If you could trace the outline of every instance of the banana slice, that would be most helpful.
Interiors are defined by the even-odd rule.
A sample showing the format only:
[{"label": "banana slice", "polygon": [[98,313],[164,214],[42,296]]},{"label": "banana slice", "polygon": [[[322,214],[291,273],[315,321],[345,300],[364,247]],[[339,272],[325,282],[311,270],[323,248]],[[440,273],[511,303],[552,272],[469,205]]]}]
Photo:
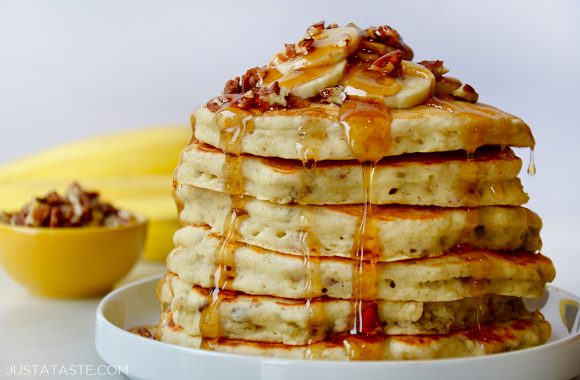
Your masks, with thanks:
[{"label": "banana slice", "polygon": [[373,99],[383,101],[389,108],[410,108],[422,103],[433,94],[435,79],[434,75],[427,69],[423,66],[410,61],[402,61],[403,73],[401,77],[390,77],[378,72],[370,70],[363,64],[353,65],[346,73],[341,83],[345,88],[346,95],[352,98],[363,99]]},{"label": "banana slice", "polygon": [[332,65],[345,59],[351,54],[358,49],[361,41],[360,31],[356,27],[348,26],[348,27],[325,29],[320,30],[320,33],[312,36],[314,40],[311,46],[313,50],[299,55],[294,58],[288,59],[284,53],[279,53],[272,59],[271,66],[284,75],[296,70],[328,65]]},{"label": "banana slice", "polygon": [[344,60],[336,64],[329,66],[322,66],[295,70],[279,78],[278,82],[282,90],[288,89],[288,92],[301,98],[307,98],[315,96],[322,90],[328,87],[332,87],[338,84],[342,78],[348,61]]}]

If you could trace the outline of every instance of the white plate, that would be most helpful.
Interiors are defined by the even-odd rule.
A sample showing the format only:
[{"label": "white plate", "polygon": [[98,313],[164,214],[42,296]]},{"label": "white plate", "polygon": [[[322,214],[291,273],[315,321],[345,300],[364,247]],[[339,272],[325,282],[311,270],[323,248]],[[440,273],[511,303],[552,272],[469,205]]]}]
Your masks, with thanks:
[{"label": "white plate", "polygon": [[548,343],[542,346],[519,351],[472,358],[448,359],[417,361],[345,362],[293,360],[231,355],[176,346],[130,334],[126,329],[141,325],[155,324],[159,317],[159,306],[155,293],[155,287],[160,275],[124,286],[114,291],[104,298],[97,309],[96,328],[96,348],[99,354],[108,364],[127,369],[129,378],[142,380],[187,379],[203,380],[296,379],[304,380],[317,379],[349,380],[442,378],[449,379],[551,379],[569,379],[580,374],[580,298],[554,287],[548,287],[540,309],[553,327],[552,337]]}]

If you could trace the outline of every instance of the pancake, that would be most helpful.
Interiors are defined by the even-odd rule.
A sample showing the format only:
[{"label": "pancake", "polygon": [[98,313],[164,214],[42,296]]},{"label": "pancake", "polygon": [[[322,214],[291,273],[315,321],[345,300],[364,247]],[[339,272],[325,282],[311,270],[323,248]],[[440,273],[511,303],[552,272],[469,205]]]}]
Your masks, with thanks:
[{"label": "pancake", "polygon": [[[390,109],[391,119],[387,156],[393,156],[407,153],[451,151],[465,149],[472,149],[485,145],[497,145],[527,147],[534,147],[534,140],[529,128],[521,119],[490,106],[458,101],[447,101],[445,107],[420,106],[408,109]],[[307,107],[295,109],[269,110],[246,121],[246,131],[241,142],[241,152],[258,156],[275,157],[300,160],[311,159],[318,161],[323,160],[344,160],[355,159],[348,142],[347,135],[339,120],[339,106],[332,104],[313,103]],[[220,129],[215,120],[215,113],[204,106],[198,109],[195,114],[196,121],[194,135],[198,140],[227,151],[229,146],[220,143]]]},{"label": "pancake", "polygon": [[[483,250],[464,248],[436,257],[373,264],[369,262],[365,264],[367,278],[376,278],[376,283],[367,285],[376,286],[376,299],[401,301],[450,301],[472,296],[476,291],[478,295],[493,294],[511,296],[534,297],[542,295],[545,283],[551,281],[555,274],[552,262],[542,255],[516,251],[501,253]],[[235,273],[232,280],[227,283],[229,289],[251,294],[271,295],[286,298],[328,297],[348,299],[352,297],[352,281],[356,260],[331,257],[311,257],[309,261],[300,256],[279,253],[240,243],[232,243],[232,251],[227,254],[232,256],[230,272]],[[221,239],[202,227],[187,226],[177,231],[174,237],[175,248],[167,258],[167,269],[186,281],[207,288],[213,286],[210,276],[220,254],[218,247]]]},{"label": "pancake", "polygon": [[[381,249],[377,258],[380,262],[439,255],[458,244],[468,244],[474,247],[498,250],[515,250],[536,251],[542,248],[539,235],[541,220],[535,213],[522,207],[487,206],[478,208],[450,208],[386,205],[373,207],[372,214],[378,231],[377,235]],[[284,253],[302,255],[308,249],[321,256],[352,257],[356,246],[356,236],[362,212],[362,207],[349,205],[325,206],[281,205],[248,197],[243,205],[248,214],[239,222],[237,231],[241,242]],[[175,198],[180,208],[180,219],[185,225],[209,225],[212,232],[223,236],[227,217],[232,205],[230,197],[223,193],[184,185],[175,190]]]},{"label": "pancake", "polygon": [[[307,301],[264,296],[252,296],[237,292],[223,291],[222,298],[216,311],[219,316],[221,336],[225,338],[267,342],[274,342],[295,345],[311,343],[325,340],[331,336],[349,331],[352,327],[353,315],[353,302],[328,298],[320,298]],[[447,302],[411,302],[381,301],[377,302],[378,314],[384,333],[388,335],[405,334],[411,335],[424,334],[441,334],[462,328],[476,326],[480,323],[489,323],[523,318],[530,315],[520,298],[492,295],[488,295],[478,299],[470,298]],[[200,335],[200,324],[202,313],[210,304],[209,291],[181,280],[178,276],[170,273],[162,280],[159,290],[159,297],[165,311],[168,307],[172,313],[173,320],[191,335]]]},{"label": "pancake", "polygon": [[533,318],[495,323],[464,330],[458,330],[448,334],[436,335],[420,335],[416,336],[396,335],[378,338],[350,337],[338,338],[308,345],[294,346],[280,344],[224,339],[203,342],[199,336],[190,335],[172,319],[172,313],[166,312],[160,322],[157,333],[160,341],[195,348],[202,347],[224,353],[245,355],[298,359],[353,360],[410,360],[478,356],[527,348],[545,343],[550,336],[551,328],[539,313],[534,313]]},{"label": "pancake", "polygon": [[[519,205],[527,202],[528,198],[517,176],[521,168],[521,160],[509,149],[501,150],[492,146],[476,151],[472,159],[467,159],[465,152],[461,151],[407,155],[385,158],[376,165],[372,187],[372,204],[383,204],[433,205],[450,207],[492,205]],[[363,202],[362,168],[357,161],[327,161],[318,163],[314,169],[306,169],[301,162],[244,155],[239,163],[242,178],[235,179],[246,195],[283,204],[293,202],[301,204],[359,204]],[[227,170],[225,154],[216,148],[194,142],[182,151],[180,163],[175,173],[175,180],[179,183],[226,193],[226,179],[232,174]]]}]

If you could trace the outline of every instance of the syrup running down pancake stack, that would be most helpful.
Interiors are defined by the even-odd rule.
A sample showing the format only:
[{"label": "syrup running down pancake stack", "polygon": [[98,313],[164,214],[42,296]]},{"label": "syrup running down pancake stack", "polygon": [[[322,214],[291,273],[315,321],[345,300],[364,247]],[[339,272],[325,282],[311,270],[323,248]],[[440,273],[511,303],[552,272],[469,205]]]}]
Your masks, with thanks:
[{"label": "syrup running down pancake stack", "polygon": [[222,94],[197,110],[193,118],[194,137],[175,172],[174,193],[183,227],[174,235],[175,248],[167,259],[167,272],[157,290],[163,308],[157,337],[166,342],[223,352],[294,358],[348,360],[414,359],[480,355],[542,345],[550,337],[550,327],[539,312],[526,310],[522,297],[539,297],[556,274],[550,260],[539,253],[541,220],[534,212],[520,206],[528,200],[518,177],[522,162],[509,147],[535,147],[529,127],[519,118],[478,102],[474,88],[448,76],[441,61],[412,62],[413,52],[388,25],[364,30],[352,25],[341,27],[320,23],[309,27],[305,37],[276,54],[268,66],[248,70],[244,75],[227,82]]}]

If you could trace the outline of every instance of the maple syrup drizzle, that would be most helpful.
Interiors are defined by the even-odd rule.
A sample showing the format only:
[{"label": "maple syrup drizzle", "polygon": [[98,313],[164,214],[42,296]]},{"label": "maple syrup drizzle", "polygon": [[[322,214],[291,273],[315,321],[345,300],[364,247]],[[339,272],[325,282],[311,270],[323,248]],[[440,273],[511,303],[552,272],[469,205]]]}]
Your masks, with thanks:
[{"label": "maple syrup drizzle", "polygon": [[375,335],[382,332],[379,320],[376,304],[377,290],[376,284],[377,278],[377,270],[376,265],[380,251],[375,220],[372,214],[372,184],[375,168],[375,164],[367,161],[362,163],[364,195],[362,207],[363,211],[359,227],[355,236],[356,248],[354,255],[353,276],[352,283],[354,306],[353,327],[350,331],[352,335]]},{"label": "maple syrup drizzle", "polygon": [[324,295],[325,291],[322,285],[322,281],[320,261],[321,242],[312,230],[312,220],[311,211],[306,208],[301,208],[301,213],[300,217],[303,226],[299,238],[302,243],[303,251],[303,265],[306,271],[305,289],[306,299],[305,304],[308,314],[307,326],[308,336],[305,358],[310,359],[316,359],[321,357],[323,352],[321,347],[311,344],[317,342],[326,338],[326,330],[328,319],[325,307],[325,303],[317,300],[320,295]]},{"label": "maple syrup drizzle", "polygon": [[316,168],[316,157],[318,157],[319,147],[324,143],[328,136],[325,126],[320,119],[314,118],[308,120],[308,124],[298,128],[298,141],[296,144],[296,149],[305,169],[310,170]]},{"label": "maple syrup drizzle", "polygon": [[380,252],[380,247],[375,220],[372,210],[372,194],[373,180],[376,163],[387,154],[391,142],[390,129],[390,113],[386,104],[349,99],[344,102],[340,110],[340,122],[344,129],[351,151],[361,164],[362,174],[362,213],[355,239],[353,256],[352,299],[353,318],[350,334],[342,338],[342,344],[350,360],[377,360],[381,358],[381,351],[379,342],[384,341],[384,334],[380,320],[376,301],[377,293],[377,270],[376,266]]},{"label": "maple syrup drizzle", "polygon": [[371,62],[362,62],[354,65],[350,65],[340,83],[348,90],[350,94],[357,94],[356,96],[362,99],[376,100],[382,102],[385,96],[391,96],[397,94],[402,88],[401,84],[394,78],[377,71],[369,69]]},{"label": "maple syrup drizzle", "polygon": [[487,290],[487,279],[493,267],[484,253],[477,251],[471,251],[465,258],[470,270],[470,290],[471,296],[475,301],[476,316],[477,328],[481,330],[482,325],[483,300]]},{"label": "maple syrup drizzle", "polygon": [[[495,134],[504,131],[511,131],[510,127],[513,121],[513,117],[501,111],[475,103],[460,101],[454,101],[433,96],[425,101],[424,105],[454,113],[459,117],[465,118],[466,122],[462,129],[462,139],[466,150],[469,154],[473,154],[477,148],[485,145],[488,134],[493,130]],[[531,133],[527,128],[529,134],[531,139]]]},{"label": "maple syrup drizzle", "polygon": [[528,175],[533,176],[536,174],[536,167],[534,157],[534,147],[530,148],[530,154],[528,166],[527,171]]},{"label": "maple syrup drizzle", "polygon": [[200,347],[204,349],[213,350],[212,341],[219,339],[221,335],[221,320],[219,308],[225,296],[221,291],[229,288],[236,275],[235,251],[237,242],[240,238],[239,233],[239,224],[248,215],[245,209],[244,188],[242,166],[242,141],[245,134],[250,132],[252,127],[251,118],[252,114],[230,105],[226,105],[216,113],[216,123],[220,129],[220,146],[224,152],[224,190],[230,196],[231,208],[224,223],[223,229],[224,233],[214,253],[215,261],[209,280],[212,285],[208,292],[207,305],[201,314],[200,323],[200,331],[202,339]]},{"label": "maple syrup drizzle", "polygon": [[281,87],[286,87],[290,88],[302,85],[306,83],[321,77],[332,71],[335,67],[332,65],[328,66],[324,65],[322,66],[308,68],[296,69],[285,75],[281,76],[278,80]]},{"label": "maple syrup drizzle", "polygon": [[312,223],[313,217],[310,215],[311,211],[306,208],[301,208],[301,220],[303,227],[300,236],[303,248],[303,264],[307,274],[305,283],[306,305],[309,314],[308,323],[308,330],[310,338],[308,343],[312,343],[325,337],[325,328],[327,324],[327,316],[323,302],[316,302],[316,299],[325,293],[323,289],[321,272],[320,259],[321,243],[317,236],[312,232]]}]

